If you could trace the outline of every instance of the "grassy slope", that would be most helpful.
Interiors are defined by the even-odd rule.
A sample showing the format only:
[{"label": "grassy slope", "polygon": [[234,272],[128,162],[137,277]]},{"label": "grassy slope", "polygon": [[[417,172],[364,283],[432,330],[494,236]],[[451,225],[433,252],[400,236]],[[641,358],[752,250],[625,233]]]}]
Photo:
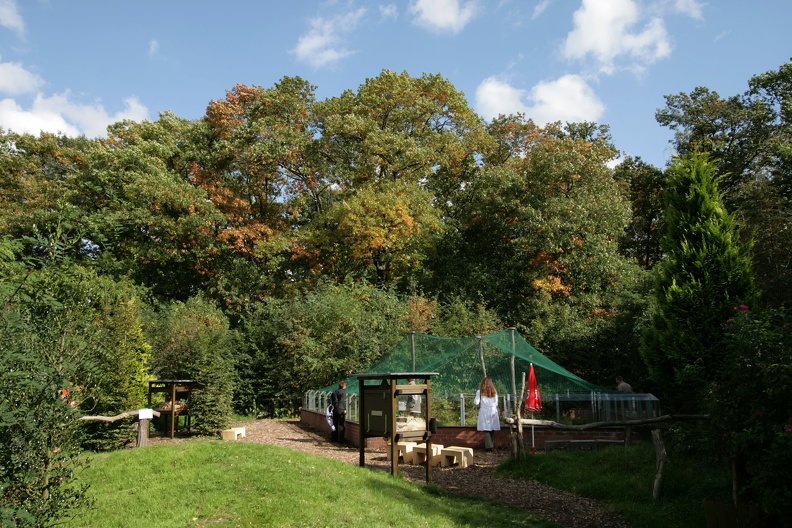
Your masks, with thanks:
[{"label": "grassy slope", "polygon": [[111,527],[116,528],[146,526],[168,527],[205,526],[368,526],[375,527],[400,526],[452,527],[465,526],[517,526],[551,528],[554,524],[524,512],[489,503],[443,495],[435,487],[412,484],[385,473],[269,445],[206,441],[128,450],[92,455],[91,467],[79,475],[80,480],[91,484],[90,494],[95,498],[95,507],[71,520],[67,527]]}]

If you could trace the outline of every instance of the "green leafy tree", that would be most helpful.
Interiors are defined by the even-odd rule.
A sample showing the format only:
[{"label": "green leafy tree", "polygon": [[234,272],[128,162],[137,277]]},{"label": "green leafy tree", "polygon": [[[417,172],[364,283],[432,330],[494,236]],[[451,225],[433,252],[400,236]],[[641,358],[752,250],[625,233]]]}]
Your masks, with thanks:
[{"label": "green leafy tree", "polygon": [[754,272],[764,301],[774,306],[784,306],[792,296],[792,272],[787,264],[787,256],[792,246],[792,235],[787,228],[792,214],[790,187],[792,163],[792,124],[789,103],[792,98],[792,63],[787,62],[777,69],[750,78],[746,93],[725,98],[701,86],[688,94],[666,95],[666,107],[657,111],[656,117],[659,123],[675,131],[674,146],[678,153],[708,152],[721,177],[719,185],[727,207],[739,217],[745,226],[743,236],[753,238]]},{"label": "green leafy tree", "polygon": [[[95,277],[91,283],[98,292],[93,301],[93,326],[99,337],[99,343],[90,360],[100,367],[100,373],[95,376],[91,389],[81,399],[79,409],[86,414],[110,416],[144,407],[147,401],[148,362],[151,348],[144,335],[143,326],[143,306],[138,289],[125,282],[116,282],[107,277]],[[128,420],[109,423],[91,421],[84,424],[84,445],[94,450],[120,448],[132,439]]]},{"label": "green leafy tree", "polygon": [[730,317],[735,306],[752,305],[755,299],[749,247],[740,242],[738,229],[732,216],[727,212],[722,203],[713,166],[704,155],[692,155],[678,160],[669,168],[666,201],[666,233],[663,239],[664,259],[659,266],[650,326],[644,335],[641,352],[655,381],[666,388],[666,401],[677,410],[701,410],[707,388],[714,379],[723,358],[719,343],[725,321]]},{"label": "green leafy tree", "polygon": [[76,483],[75,476],[87,463],[80,455],[80,439],[79,414],[63,396],[73,380],[74,366],[61,364],[59,370],[47,364],[39,354],[41,343],[35,339],[36,331],[4,319],[0,331],[0,523],[4,526],[50,526],[77,514],[80,508],[88,506],[87,486]]},{"label": "green leafy tree", "polygon": [[[6,238],[0,241],[0,398],[0,521],[5,526],[50,526],[76,514],[79,508],[87,506],[90,502],[86,494],[87,486],[75,483],[75,473],[85,466],[86,460],[80,456],[80,430],[76,405],[78,380],[86,380],[95,369],[90,362],[90,317],[85,310],[51,286],[63,272],[62,264],[20,257],[24,247],[20,242]],[[58,268],[53,277],[51,267]]]},{"label": "green leafy tree", "polygon": [[503,325],[494,311],[486,307],[483,301],[476,303],[458,296],[454,296],[439,304],[431,325],[423,332],[442,337],[467,337],[477,335],[486,335],[503,329]]},{"label": "green leafy tree", "polygon": [[224,225],[224,217],[207,198],[207,194],[191,182],[191,169],[194,165],[200,126],[165,112],[157,121],[140,123],[122,122],[109,127],[108,137],[88,153],[91,169],[85,171],[73,182],[71,203],[81,210],[80,225],[94,249],[91,257],[97,267],[116,276],[125,276],[148,288],[157,297],[185,300],[210,282],[216,274],[223,248],[216,240],[217,227]]},{"label": "green leafy tree", "polygon": [[442,231],[440,197],[460,187],[466,168],[486,136],[480,119],[468,106],[462,94],[440,75],[424,75],[418,78],[385,70],[378,76],[367,80],[356,92],[351,90],[315,105],[318,139],[311,148],[318,173],[329,175],[327,181],[332,186],[324,213],[303,224],[304,230],[295,243],[292,254],[296,262],[304,264],[311,279],[317,274],[330,274],[340,280],[349,275],[386,287],[404,287],[419,280],[424,262],[434,251],[437,237]]},{"label": "green leafy tree", "polygon": [[394,346],[407,330],[407,306],[392,292],[357,282],[350,281],[340,284],[325,281],[313,289],[288,299],[269,299],[256,305],[243,320],[242,332],[246,337],[245,352],[240,361],[240,387],[236,401],[242,411],[269,416],[290,416],[298,411],[304,391],[329,385],[367,367]]},{"label": "green leafy tree", "polygon": [[195,420],[195,429],[200,434],[210,435],[226,428],[231,421],[233,408],[233,392],[236,381],[234,352],[237,339],[224,314],[211,303],[200,298],[192,298],[185,302],[173,302],[163,306],[155,314],[151,314],[147,329],[152,346],[150,367],[158,379],[188,379],[197,381],[202,388],[194,392],[190,412]]},{"label": "green leafy tree", "polygon": [[628,157],[614,169],[614,178],[629,189],[628,193],[632,207],[632,219],[620,243],[620,250],[624,254],[635,259],[645,269],[651,269],[662,258],[661,241],[664,230],[665,219],[664,214],[663,193],[665,182],[665,176],[661,170],[644,162],[639,158]]},{"label": "green leafy tree", "polygon": [[45,134],[38,136],[0,131],[0,172],[3,176],[0,180],[0,232],[17,237],[32,236],[33,226],[44,226],[54,224],[63,214],[64,204],[68,204],[73,193],[73,184],[78,175],[84,172],[89,165],[86,153],[94,143],[84,138],[69,138],[61,135]]},{"label": "green leafy tree", "polygon": [[712,425],[718,452],[727,453],[734,460],[736,500],[755,504],[771,515],[773,526],[787,526],[792,515],[792,488],[789,484],[788,469],[792,463],[792,331],[792,321],[786,309],[756,310],[739,307],[725,325],[722,362],[718,370],[719,378],[710,388],[707,409],[713,418]]},{"label": "green leafy tree", "polygon": [[[447,206],[447,232],[432,262],[432,287],[442,295],[461,293],[476,303],[478,295],[506,324],[518,327],[537,346],[553,345],[552,338],[573,319],[587,321],[600,315],[613,316],[611,291],[615,291],[628,264],[618,251],[618,242],[629,217],[629,206],[606,163],[616,155],[606,128],[581,124],[563,127],[557,124],[541,129],[517,116],[494,121],[489,130],[498,147],[485,158],[485,165],[469,174],[470,181],[456,201]],[[553,353],[564,351],[553,346]]]},{"label": "green leafy tree", "polygon": [[[70,400],[82,413],[112,415],[141,407],[145,402],[144,381],[147,377],[146,366],[149,348],[143,337],[138,289],[123,281],[118,282],[107,276],[98,275],[94,270],[71,259],[82,240],[78,233],[71,236],[68,221],[59,226],[63,231],[53,233],[49,236],[15,241],[18,248],[13,257],[18,265],[27,270],[14,289],[14,281],[6,281],[6,292],[14,302],[15,309],[24,314],[29,328],[37,329],[41,346],[38,352],[44,362],[60,372],[60,365],[70,365]],[[126,422],[108,423],[86,423],[83,430],[85,444],[95,448],[117,447],[128,441],[130,433]]]},{"label": "green leafy tree", "polygon": [[428,179],[442,166],[453,173],[461,168],[461,164],[480,149],[480,142],[486,138],[481,120],[470,108],[462,93],[440,75],[425,74],[420,77],[384,70],[379,76],[369,79],[354,92],[350,89],[340,96],[323,101],[319,106],[322,155],[328,160],[328,170],[339,179],[337,183],[344,189],[353,187],[360,183],[382,180],[401,180],[415,183]]},{"label": "green leafy tree", "polygon": [[357,277],[383,287],[405,285],[420,276],[423,264],[434,251],[443,226],[437,210],[432,203],[432,195],[417,184],[402,181],[386,182],[363,185],[329,208],[324,220],[306,241],[317,250],[320,261],[325,264],[316,270],[323,275],[342,279],[347,276]]}]

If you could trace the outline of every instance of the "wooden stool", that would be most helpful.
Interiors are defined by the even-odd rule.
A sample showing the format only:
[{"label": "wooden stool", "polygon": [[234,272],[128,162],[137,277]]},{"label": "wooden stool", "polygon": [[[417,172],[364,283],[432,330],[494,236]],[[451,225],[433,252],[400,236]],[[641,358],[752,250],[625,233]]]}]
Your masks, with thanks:
[{"label": "wooden stool", "polygon": [[222,440],[225,441],[237,440],[246,436],[246,432],[244,427],[238,427],[234,428],[227,429],[222,431]]},{"label": "wooden stool", "polygon": [[416,464],[420,464],[427,462],[433,466],[437,466],[440,465],[440,454],[444,446],[439,444],[431,444],[431,454],[427,454],[427,447],[424,442],[413,447],[413,462]]},{"label": "wooden stool", "polygon": [[441,466],[446,467],[450,466],[458,462],[460,468],[466,468],[473,458],[473,449],[468,447],[449,446],[442,449],[440,454]]},{"label": "wooden stool", "polygon": [[[396,443],[398,456],[402,459],[404,463],[413,463],[413,458],[414,456],[413,449],[417,444],[416,442],[406,441]],[[387,449],[387,460],[391,462],[391,446],[389,445]]]}]

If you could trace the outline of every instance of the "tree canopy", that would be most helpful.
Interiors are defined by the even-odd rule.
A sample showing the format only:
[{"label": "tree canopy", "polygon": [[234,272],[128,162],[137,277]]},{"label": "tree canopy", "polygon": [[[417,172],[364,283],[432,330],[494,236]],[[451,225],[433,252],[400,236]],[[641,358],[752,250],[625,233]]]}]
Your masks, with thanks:
[{"label": "tree canopy", "polygon": [[[51,417],[40,433],[70,444],[64,465],[28,478],[43,481],[76,463],[79,444],[105,449],[122,442],[125,429],[70,428],[79,412],[118,413],[141,403],[145,378],[175,376],[200,380],[205,389],[196,402],[196,427],[207,435],[225,426],[232,411],[277,417],[294,414],[305,391],[329,385],[378,360],[409,330],[449,337],[490,333],[511,325],[547,356],[593,384],[612,385],[616,375],[625,375],[636,389],[658,391],[671,409],[683,409],[692,401],[714,406],[713,388],[736,377],[722,360],[756,356],[745,352],[783,335],[790,289],[790,106],[792,65],[752,77],[747,92],[725,98],[704,87],[667,97],[656,120],[674,131],[675,159],[668,168],[653,167],[636,158],[622,158],[606,124],[584,122],[539,125],[519,113],[484,122],[450,81],[439,74],[412,75],[385,70],[354,89],[320,100],[315,86],[298,77],[285,77],[269,88],[238,84],[210,103],[201,119],[187,120],[166,111],[153,121],[115,123],[103,139],[0,132],[0,347],[4,368],[24,366],[30,376],[15,378],[5,369],[0,418],[0,451],[26,460],[49,454],[12,442],[10,427],[30,427],[28,410],[43,404]],[[4,516],[58,517],[55,510],[28,508],[40,487],[25,488],[5,471],[0,476],[21,498]],[[733,431],[769,431],[730,415],[722,417]],[[788,375],[782,367],[750,378],[756,387]],[[737,452],[756,445],[747,435],[727,436]],[[82,490],[63,488],[62,501],[81,503]],[[32,386],[44,396],[35,403],[21,387]],[[752,467],[771,481],[778,476],[761,464]],[[773,347],[774,364],[784,363],[784,352]],[[752,320],[733,320],[746,306]],[[786,445],[783,439],[773,444],[772,455]]]}]

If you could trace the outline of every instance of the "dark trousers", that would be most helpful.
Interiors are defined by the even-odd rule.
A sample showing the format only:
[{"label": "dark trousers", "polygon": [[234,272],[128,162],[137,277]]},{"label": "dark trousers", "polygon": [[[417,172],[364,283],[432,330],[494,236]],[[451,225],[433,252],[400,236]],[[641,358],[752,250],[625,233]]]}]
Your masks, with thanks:
[{"label": "dark trousers", "polygon": [[484,431],[484,442],[485,448],[486,450],[490,450],[494,448],[494,432],[492,431]]},{"label": "dark trousers", "polygon": [[336,430],[331,433],[331,441],[336,442],[345,442],[345,427],[346,415],[333,413],[333,424]]}]

